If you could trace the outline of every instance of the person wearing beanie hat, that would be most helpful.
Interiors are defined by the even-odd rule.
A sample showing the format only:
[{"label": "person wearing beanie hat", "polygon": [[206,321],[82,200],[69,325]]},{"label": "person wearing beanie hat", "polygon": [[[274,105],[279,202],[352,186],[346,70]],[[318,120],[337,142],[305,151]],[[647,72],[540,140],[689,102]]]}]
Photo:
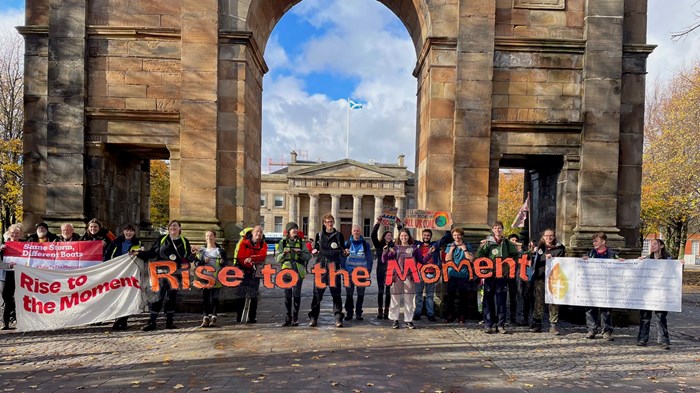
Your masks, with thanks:
[{"label": "person wearing beanie hat", "polygon": [[301,297],[301,289],[306,272],[306,264],[313,257],[304,244],[302,239],[299,235],[297,223],[291,222],[286,225],[286,230],[283,239],[277,244],[275,256],[277,262],[280,263],[282,269],[293,269],[298,275],[299,279],[294,287],[284,289],[285,297],[286,317],[283,326],[298,326],[298,319]]},{"label": "person wearing beanie hat", "polygon": [[[315,251],[317,251],[316,257],[322,268],[327,269],[330,264],[334,265],[336,271],[339,271],[344,265],[345,254],[343,247],[345,240],[343,234],[334,228],[335,219],[332,214],[325,214],[322,220],[324,226],[320,232],[315,236]],[[330,287],[330,290],[333,301],[333,309],[335,320],[335,326],[339,328],[343,327],[344,314],[341,294],[342,282],[341,275],[335,275],[334,280],[334,285],[330,285],[331,276],[327,270],[320,276],[321,282],[325,284],[321,287],[315,285],[317,280],[314,283],[313,297],[311,305],[311,310],[308,315],[310,319],[309,326],[313,327],[317,326],[321,303],[326,287]]]},{"label": "person wearing beanie hat", "polygon": [[28,236],[28,242],[54,242],[58,236],[49,231],[48,225],[44,222],[40,222],[35,225],[36,232]]}]

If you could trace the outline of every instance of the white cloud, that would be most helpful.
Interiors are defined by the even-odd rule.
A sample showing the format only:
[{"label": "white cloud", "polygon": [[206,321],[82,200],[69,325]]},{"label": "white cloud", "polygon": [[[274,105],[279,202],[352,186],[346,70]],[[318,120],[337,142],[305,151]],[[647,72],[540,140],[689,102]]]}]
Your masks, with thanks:
[{"label": "white cloud", "polygon": [[416,92],[416,80],[411,74],[416,63],[415,49],[405,28],[401,37],[393,33],[400,22],[386,7],[373,0],[341,1],[305,0],[292,10],[295,16],[303,19],[321,32],[302,43],[300,53],[292,58],[285,70],[293,76],[281,77],[274,71],[264,79],[263,114],[263,158],[265,162],[270,156],[275,161],[288,161],[292,149],[312,160],[330,161],[344,158],[346,149],[347,105],[344,99],[334,99],[322,94],[312,95],[304,91],[303,79],[312,79],[320,73],[336,76],[345,82],[349,79],[357,81],[354,90],[345,93],[364,104],[363,109],[350,111],[350,158],[360,161],[396,162],[399,154],[405,154],[407,167],[413,171],[415,150]]},{"label": "white cloud", "polygon": [[4,33],[9,32],[14,34],[18,34],[14,26],[19,26],[24,24],[24,10],[22,9],[10,8],[0,11],[0,31]]}]

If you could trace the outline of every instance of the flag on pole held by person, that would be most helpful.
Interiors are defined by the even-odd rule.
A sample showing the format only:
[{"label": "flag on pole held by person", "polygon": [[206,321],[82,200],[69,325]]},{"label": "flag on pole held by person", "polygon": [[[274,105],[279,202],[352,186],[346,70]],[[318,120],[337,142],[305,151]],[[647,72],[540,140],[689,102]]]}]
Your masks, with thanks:
[{"label": "flag on pole held by person", "polygon": [[516,227],[521,227],[521,228],[525,226],[525,221],[527,217],[527,213],[530,211],[529,206],[530,200],[529,193],[523,205],[520,208],[511,226],[511,227],[515,228]]}]

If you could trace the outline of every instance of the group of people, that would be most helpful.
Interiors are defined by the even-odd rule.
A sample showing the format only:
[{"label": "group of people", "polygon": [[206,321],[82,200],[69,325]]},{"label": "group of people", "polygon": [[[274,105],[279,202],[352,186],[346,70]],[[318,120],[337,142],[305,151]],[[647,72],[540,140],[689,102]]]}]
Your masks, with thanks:
[{"label": "group of people", "polygon": [[[530,262],[526,272],[527,280],[509,277],[508,264],[504,264],[504,276],[481,279],[470,274],[468,266],[459,270],[449,267],[444,308],[445,322],[465,321],[469,303],[478,303],[485,333],[507,333],[506,308],[510,301],[510,322],[530,327],[531,332],[542,332],[545,306],[545,272],[547,259],[566,256],[566,248],[557,240],[554,229],[546,229],[538,243],[532,243],[524,250],[517,237],[505,239],[501,221],[494,222],[489,236],[480,242],[476,252],[464,240],[464,231],[458,227],[448,232],[439,240],[433,242],[431,229],[422,229],[420,240],[414,240],[410,231],[397,219],[398,238],[389,229],[379,237],[380,217],[373,227],[370,239],[375,251],[374,257],[369,242],[363,238],[361,227],[354,225],[348,240],[336,229],[333,215],[323,215],[323,226],[309,246],[304,240],[297,224],[291,221],[287,224],[281,241],[276,246],[275,259],[282,269],[293,269],[299,278],[293,287],[284,289],[286,315],[283,326],[298,326],[302,285],[312,259],[324,269],[320,277],[321,286],[315,279],[308,326],[317,327],[322,300],[327,286],[330,290],[336,327],[343,327],[343,321],[364,319],[364,297],[366,287],[356,286],[351,280],[343,287],[341,275],[329,272],[344,269],[350,274],[361,266],[371,273],[375,265],[378,291],[376,319],[392,319],[395,330],[401,327],[401,306],[405,328],[415,329],[414,321],[420,320],[424,310],[429,321],[437,322],[434,300],[437,282],[415,282],[410,274],[402,280],[396,273],[387,280],[387,268],[393,260],[402,272],[406,263],[416,263],[428,279],[440,273],[443,262],[453,262],[456,268],[466,259],[470,263],[479,258],[518,258],[524,253],[530,254]],[[88,222],[84,235],[78,237],[72,224],[62,224],[60,236],[50,232],[47,223],[38,223],[27,241],[40,242],[103,241],[104,261],[126,254],[134,255],[146,262],[153,259],[175,261],[177,269],[173,276],[182,280],[182,272],[192,266],[212,266],[213,276],[228,264],[243,270],[242,283],[235,288],[234,307],[238,322],[256,323],[260,281],[260,268],[268,253],[261,226],[243,229],[231,260],[218,242],[214,231],[205,232],[205,246],[195,247],[181,233],[181,224],[175,219],[168,224],[167,233],[159,237],[148,250],[136,236],[136,229],[131,223],[124,226],[119,237],[107,231],[96,218]],[[171,287],[169,279],[161,278],[159,291],[149,298],[150,318],[141,330],[148,331],[155,330],[157,317],[162,310],[166,315],[166,329],[175,329],[174,316],[178,289]],[[590,307],[586,309],[587,338],[592,339],[600,332],[607,341],[614,341],[610,309]],[[0,271],[0,281],[4,305],[2,330],[9,329],[16,316],[14,297],[14,278],[12,268]],[[217,314],[222,286],[217,280],[215,285],[202,291],[202,327],[217,326]],[[618,254],[607,246],[607,237],[603,232],[593,235],[593,248],[583,258],[619,258]],[[638,345],[647,345],[653,311],[641,309]],[[666,349],[670,348],[666,311],[656,311],[659,343]],[[653,239],[647,259],[671,259],[661,239]],[[558,326],[559,306],[548,304],[549,332],[560,335]],[[22,241],[22,226],[14,223],[5,235],[5,241]],[[114,321],[113,330],[127,330],[128,316]],[[523,320],[516,322],[517,292],[522,300]],[[345,288],[346,302],[342,302],[342,289]],[[0,248],[0,256],[5,248],[4,243]]]}]

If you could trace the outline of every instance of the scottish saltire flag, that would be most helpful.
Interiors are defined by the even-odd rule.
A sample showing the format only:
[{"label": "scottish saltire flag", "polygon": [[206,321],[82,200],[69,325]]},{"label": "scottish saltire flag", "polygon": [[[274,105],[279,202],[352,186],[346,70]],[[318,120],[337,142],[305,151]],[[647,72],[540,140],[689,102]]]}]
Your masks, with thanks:
[{"label": "scottish saltire flag", "polygon": [[350,99],[348,99],[349,107],[351,109],[362,109],[362,104],[354,101]]}]

